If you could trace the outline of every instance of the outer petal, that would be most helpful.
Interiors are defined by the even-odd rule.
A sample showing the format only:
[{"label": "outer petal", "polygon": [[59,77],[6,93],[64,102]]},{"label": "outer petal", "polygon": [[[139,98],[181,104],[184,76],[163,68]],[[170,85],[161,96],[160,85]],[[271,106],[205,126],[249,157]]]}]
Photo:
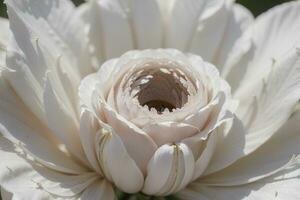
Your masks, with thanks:
[{"label": "outer petal", "polygon": [[18,199],[17,197],[24,197],[24,199],[40,199],[44,199],[46,191],[49,193],[54,194],[58,196],[64,196],[68,197],[75,196],[87,187],[92,180],[96,178],[95,174],[86,174],[79,176],[74,176],[61,173],[51,170],[36,163],[35,161],[31,160],[31,157],[26,155],[22,150],[8,140],[0,136],[0,152],[1,156],[0,175],[0,181],[1,187],[17,196],[15,198]]},{"label": "outer petal", "polygon": [[222,72],[223,73],[225,63],[226,63],[228,59],[232,54],[233,48],[237,43],[238,40],[244,32],[251,24],[254,20],[253,16],[249,10],[243,6],[238,4],[235,4],[231,7],[230,12],[231,10],[228,20],[225,32],[223,38],[222,42],[217,53],[217,54],[214,59],[213,62]]},{"label": "outer petal", "polygon": [[[166,21],[166,35],[165,37],[166,41],[165,46],[167,47],[176,48],[182,51],[194,52],[202,56],[206,60],[212,59],[212,55],[216,50],[216,48],[222,38],[224,31],[226,23],[227,16],[226,15],[225,1],[221,0],[209,1],[192,0],[182,1],[178,0],[167,5],[171,7],[169,15]],[[213,30],[213,26],[216,30]]]},{"label": "outer petal", "polygon": [[67,173],[77,174],[86,170],[81,166],[75,162],[68,156],[62,152],[58,150],[56,141],[51,134],[51,133],[25,106],[22,102],[16,95],[12,89],[3,78],[0,74],[0,133],[4,135],[15,143],[21,143],[28,152],[37,160],[43,164],[55,170]]},{"label": "outer petal", "polygon": [[[296,47],[300,42],[299,36],[300,32],[300,15],[299,11],[300,7],[300,3],[297,1],[293,1],[273,8],[267,12],[258,17],[252,27],[245,33],[250,32],[251,37],[255,50],[253,57],[248,57],[248,64],[247,62],[242,66],[238,66],[246,69],[246,74],[241,83],[241,88],[239,88],[239,92],[247,91],[247,93],[251,93],[250,89],[254,91],[258,89],[255,87],[256,81],[260,81],[257,77],[263,78],[267,74],[271,67],[274,59],[277,60],[284,56],[287,52]],[[243,77],[241,73],[240,77]]]},{"label": "outer petal", "polygon": [[83,193],[80,198],[80,200],[115,200],[115,195],[111,184],[105,180],[100,180],[95,182],[86,189]]},{"label": "outer petal", "polygon": [[101,174],[101,170],[98,161],[94,144],[95,144],[96,134],[100,127],[95,116],[89,111],[85,109],[83,109],[81,114],[80,123],[80,139],[86,156],[91,165],[94,170]]},{"label": "outer petal", "polygon": [[296,160],[292,156],[300,154],[300,149],[299,145],[300,141],[300,136],[299,132],[300,128],[299,122],[300,118],[300,112],[295,113],[290,120],[277,132],[275,136],[262,146],[256,151],[249,155],[241,159],[232,165],[223,170],[211,175],[207,176],[198,182],[206,184],[216,185],[221,186],[225,186],[238,185],[250,183],[271,175],[279,171],[292,165]]},{"label": "outer petal", "polygon": [[47,120],[49,127],[53,132],[53,134],[63,142],[67,147],[70,152],[84,163],[88,163],[84,154],[82,145],[81,144],[79,134],[79,123],[77,120],[76,115],[72,112],[72,108],[68,107],[62,99],[57,95],[57,91],[53,87],[53,82],[51,82],[49,77],[47,77],[46,83],[44,91],[44,104]]},{"label": "outer petal", "polygon": [[[19,3],[12,1],[7,2],[10,20],[10,25],[13,35],[8,47],[7,66],[10,69],[5,73],[8,79],[15,90],[29,108],[33,111],[36,116],[46,123],[43,105],[43,88],[45,75],[46,71],[51,70],[54,75],[58,76],[56,67],[63,63],[63,71],[67,71],[72,78],[70,79],[75,87],[79,80],[79,73],[75,70],[74,63],[71,64],[71,60],[74,60],[62,53],[63,52],[69,52],[60,49],[61,45],[55,45],[57,41],[52,41],[56,38],[54,33],[49,35],[50,30],[48,20],[38,20],[33,17],[42,13],[37,13],[30,15],[28,13],[24,13],[29,6],[24,6],[25,2]],[[39,5],[35,4],[34,3],[32,10],[27,12],[41,12],[34,7]],[[60,88],[63,81],[57,76],[57,82]],[[69,101],[70,99],[67,98],[63,100]],[[25,1],[29,4],[33,2]],[[51,13],[51,17],[56,14]],[[62,54],[64,59],[60,59]]]},{"label": "outer petal", "polygon": [[142,173],[134,161],[127,152],[127,151],[122,141],[118,135],[113,132],[110,132],[110,130],[103,129],[103,130],[99,137],[96,141],[97,152],[98,158],[104,174],[109,180],[113,181],[115,185],[123,191],[129,193],[134,193],[139,192],[143,185],[144,178]]},{"label": "outer petal", "polygon": [[11,195],[13,194],[7,191],[3,188],[2,187],[0,191],[2,199],[3,200],[11,200],[13,195]]},{"label": "outer petal", "polygon": [[[36,38],[37,38],[48,47],[59,54],[66,56],[71,63],[73,69],[68,70],[74,70],[84,76],[88,73],[92,72],[90,61],[87,49],[87,41],[83,39],[84,38],[84,24],[75,11],[75,8],[72,2],[68,0],[64,1],[60,0],[55,2],[48,2],[44,0],[37,2],[30,0],[26,0],[21,2],[13,0],[6,1],[8,9],[8,14],[11,22],[16,19],[10,17],[15,13],[20,17],[23,22],[24,19],[24,25],[34,33]],[[11,29],[18,44],[28,36],[17,32],[20,27],[16,26],[12,22]],[[19,46],[25,54],[30,54],[29,49],[23,48],[25,46]],[[29,38],[28,38],[29,41],[35,38]]]},{"label": "outer petal", "polygon": [[184,191],[182,195],[179,194],[179,197],[184,195],[184,199],[189,200],[194,200],[194,198],[190,198],[193,193],[195,197],[197,192],[200,195],[205,195],[208,199],[215,200],[222,200],[226,199],[235,200],[263,200],[267,199],[290,200],[298,200],[300,197],[299,191],[300,187],[300,164],[295,165],[295,166],[281,172],[271,177],[253,183],[240,186],[232,187],[211,187],[203,185],[196,183],[191,185],[189,189]]},{"label": "outer petal", "polygon": [[163,21],[161,18],[161,14],[157,2],[152,0],[146,0],[142,1],[138,0],[126,0],[122,2],[125,9],[128,8],[128,17],[130,21],[130,26],[132,26],[132,31],[133,39],[135,44],[135,48],[140,49],[145,49],[160,48],[163,37],[163,32],[162,34],[163,26]]},{"label": "outer petal", "polygon": [[180,144],[170,145],[167,144],[160,147],[153,156],[149,163],[148,167],[147,176],[145,180],[145,184],[143,190],[144,193],[151,195],[164,196],[175,192],[185,187],[191,180],[193,178],[194,166],[195,163],[192,151],[184,144]]},{"label": "outer petal", "polygon": [[203,15],[199,21],[196,25],[195,31],[191,37],[188,49],[188,52],[192,52],[199,55],[204,59],[210,62],[213,62],[214,57],[217,53],[220,44],[221,44],[227,23],[229,14],[229,9],[231,5],[232,7],[231,1],[223,0],[213,0],[215,1],[208,0],[206,2],[207,6],[205,6]]},{"label": "outer petal", "polygon": [[[213,172],[217,171],[226,167],[233,163],[236,159],[236,158],[241,156],[242,154],[243,156],[243,151],[245,143],[245,133],[244,127],[241,121],[235,116],[232,122],[232,125],[226,124],[229,126],[227,127],[219,127],[224,130],[218,130],[217,135],[217,141],[216,148],[210,161],[210,163],[204,173],[205,174],[209,174]],[[228,127],[230,129],[227,131]]]},{"label": "outer petal", "polygon": [[97,65],[101,65],[103,61],[116,57],[118,57],[127,51],[134,48],[134,39],[132,35],[132,28],[129,21],[126,11],[120,1],[116,0],[94,0],[89,2],[90,10],[89,22],[90,24],[89,37],[91,45],[94,47],[94,52],[93,52],[97,59]]},{"label": "outer petal", "polygon": [[5,61],[5,56],[6,48],[10,33],[9,27],[9,23],[7,19],[3,18],[0,17],[0,25],[1,29],[0,36],[0,68],[6,66]]},{"label": "outer petal", "polygon": [[[288,119],[291,115],[295,106],[300,98],[300,49],[292,50],[292,51],[282,59],[275,63],[269,76],[262,89],[263,90],[260,96],[256,98],[257,103],[248,105],[250,110],[249,114],[242,114],[240,109],[238,112],[242,120],[248,128],[246,136],[245,153],[248,154],[252,152],[267,141]],[[250,120],[244,122],[243,116],[250,117],[246,115],[251,115]]]}]

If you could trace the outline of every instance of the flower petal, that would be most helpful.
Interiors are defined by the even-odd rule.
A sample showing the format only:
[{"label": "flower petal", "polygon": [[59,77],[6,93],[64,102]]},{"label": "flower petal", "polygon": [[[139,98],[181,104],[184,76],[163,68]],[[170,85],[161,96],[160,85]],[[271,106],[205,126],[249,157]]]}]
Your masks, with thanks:
[{"label": "flower petal", "polygon": [[223,68],[229,57],[231,56],[233,48],[236,44],[238,40],[244,32],[251,24],[254,20],[254,18],[252,14],[248,9],[243,6],[239,4],[234,4],[230,9],[230,14],[227,23],[226,29],[223,38],[222,43],[220,46],[216,56],[213,62],[220,70],[223,74]]},{"label": "flower petal", "polygon": [[95,182],[86,189],[82,194],[80,198],[82,200],[103,200],[101,199],[110,200],[115,200],[115,195],[111,184],[105,180],[100,180]]},{"label": "flower petal", "polygon": [[[119,136],[122,140],[129,154],[137,164],[142,171],[145,173],[148,162],[151,158],[155,151],[157,146],[153,140],[143,131],[130,122],[120,115],[119,115],[107,105],[102,106],[108,123],[112,128]],[[137,151],[137,149],[143,149],[143,151]]]},{"label": "flower petal", "polygon": [[[211,55],[215,50],[221,39],[225,28],[227,15],[226,14],[225,1],[221,0],[209,1],[191,0],[183,1],[177,0],[167,5],[172,8],[170,8],[170,13],[167,19],[166,26],[166,47],[176,48],[180,50],[185,51],[196,53],[202,56],[206,60],[211,59],[212,55]],[[219,29],[217,30],[211,30],[213,29]]]},{"label": "flower petal", "polygon": [[300,149],[299,144],[300,140],[300,136],[299,132],[300,128],[299,122],[300,118],[300,112],[295,113],[283,127],[277,132],[275,136],[257,150],[251,154],[237,161],[237,162],[223,170],[208,176],[201,180],[200,181],[205,184],[224,186],[240,185],[250,183],[271,175],[281,170],[291,166],[295,160],[292,156],[300,154]]},{"label": "flower petal", "polygon": [[128,15],[132,28],[132,32],[134,41],[137,49],[146,49],[159,48],[161,47],[162,37],[163,23],[157,2],[152,0],[146,0],[142,1],[138,0],[123,1],[123,3],[128,10]]},{"label": "flower petal", "polygon": [[70,152],[83,163],[87,164],[88,162],[84,154],[82,145],[81,144],[79,134],[79,123],[76,117],[72,111],[65,103],[65,102],[60,99],[52,84],[49,77],[47,77],[44,94],[44,106],[49,128],[53,131],[53,134],[63,142],[67,147]]},{"label": "flower petal", "polygon": [[[64,173],[60,173],[52,170],[46,167],[40,165],[31,159],[31,157],[26,155],[21,149],[12,143],[8,140],[1,136],[0,139],[0,154],[1,158],[0,169],[0,183],[3,188],[9,192],[14,194],[27,197],[26,199],[30,199],[28,196],[32,197],[34,199],[44,199],[39,196],[44,194],[47,192],[59,196],[75,196],[87,187],[92,180],[96,178],[95,174],[91,173],[76,176],[72,175],[68,175]],[[38,196],[41,198],[36,197]]]},{"label": "flower petal", "polygon": [[80,123],[80,139],[86,156],[90,164],[97,173],[101,174],[101,170],[98,161],[96,153],[96,150],[94,145],[96,137],[96,134],[100,127],[94,115],[89,111],[85,109],[83,109],[81,114]]},{"label": "flower petal", "polygon": [[13,196],[12,193],[11,193],[7,191],[3,188],[1,188],[0,192],[2,199],[3,200],[11,200]]},{"label": "flower petal", "polygon": [[155,153],[149,163],[148,167],[147,176],[145,180],[145,186],[144,184],[143,192],[150,195],[155,195],[162,196],[170,194],[175,192],[185,187],[189,182],[192,178],[194,170],[194,159],[192,151],[184,144],[179,144],[169,145],[167,144],[160,147]]},{"label": "flower petal", "polygon": [[7,19],[3,18],[0,17],[0,24],[1,28],[0,37],[0,68],[1,68],[7,65],[5,63],[5,58],[7,42],[8,42],[10,33],[9,26],[9,21]]},{"label": "flower petal", "polygon": [[211,161],[211,159],[214,154],[217,144],[218,133],[215,132],[211,134],[211,136],[207,139],[207,143],[205,145],[203,152],[201,152],[200,157],[196,160],[194,173],[193,178],[193,180],[195,180],[201,176],[205,171],[209,165]]},{"label": "flower petal", "polygon": [[[32,0],[28,0],[20,2],[15,0],[10,0],[6,1],[8,13],[11,25],[11,29],[18,44],[24,43],[24,38],[31,35],[24,35],[28,32],[17,33],[22,29],[26,29],[35,34],[35,36],[27,39],[29,41],[35,38],[39,38],[40,42],[59,55],[65,55],[72,64],[72,67],[68,70],[75,70],[75,73],[79,73],[83,76],[92,72],[90,61],[87,49],[87,41],[83,39],[84,38],[84,24],[75,11],[75,7],[71,1],[67,0],[59,0],[55,2],[48,2],[43,0],[38,3]],[[16,15],[20,20],[24,22],[24,26],[19,26],[13,22],[17,19],[11,15]],[[30,55],[30,49],[23,48],[26,46],[19,45],[21,49],[25,54]]]},{"label": "flower petal", "polygon": [[143,131],[145,131],[155,142],[158,146],[169,143],[174,143],[179,142],[184,139],[184,138],[189,137],[199,132],[199,128],[189,125],[190,124],[171,122],[161,122],[163,123],[148,124],[143,127]]},{"label": "flower petal", "polygon": [[55,170],[60,171],[65,173],[78,174],[87,170],[72,160],[69,156],[58,150],[57,146],[57,142],[50,131],[30,112],[22,102],[16,95],[1,75],[0,77],[0,131],[4,136],[8,138],[16,144],[21,143],[26,150],[37,160],[41,163]]},{"label": "flower petal", "polygon": [[142,173],[134,161],[127,152],[127,151],[122,141],[118,135],[113,132],[109,132],[109,130],[104,129],[101,135],[100,134],[96,144],[99,147],[97,152],[99,161],[103,171],[106,176],[109,180],[113,181],[115,185],[123,191],[127,193],[135,193],[139,191],[143,186],[144,178]]},{"label": "flower petal", "polygon": [[[244,150],[245,154],[249,154],[255,150],[271,138],[274,134],[288,119],[291,115],[295,106],[300,98],[300,50],[296,49],[291,51],[288,55],[284,56],[282,59],[275,63],[269,76],[267,81],[263,85],[261,96],[255,97],[257,102],[256,106],[253,106],[252,101],[247,105],[251,110],[255,110],[251,117],[250,122],[246,125],[247,127],[246,142]],[[243,117],[250,117],[251,112],[240,117],[245,124],[246,122]],[[237,111],[240,115],[242,107],[241,109]]]},{"label": "flower petal", "polygon": [[116,0],[94,0],[89,2],[90,10],[89,22],[90,26],[89,35],[91,44],[94,48],[94,54],[98,60],[98,65],[107,60],[116,57],[118,57],[124,53],[129,50],[134,49],[134,45],[132,33],[132,28],[130,25],[126,10],[123,6],[120,1]]},{"label": "flower petal", "polygon": [[299,191],[300,179],[300,163],[291,168],[285,170],[271,177],[249,184],[232,187],[211,187],[203,185],[200,183],[195,183],[191,185],[188,190],[184,190],[182,195],[179,194],[179,198],[181,196],[185,197],[184,199],[190,200],[194,200],[194,198],[190,198],[196,196],[197,192],[200,196],[205,195],[208,199],[219,200],[229,199],[232,200],[263,200],[267,199],[290,200],[298,200],[300,197]]},{"label": "flower petal", "polygon": [[192,52],[201,56],[204,60],[209,61],[213,61],[214,57],[217,53],[220,44],[221,44],[226,27],[228,19],[230,12],[230,7],[232,6],[231,1],[221,0],[216,0],[212,1],[208,0],[204,9],[203,15],[201,17],[199,21],[196,21],[196,26],[189,42],[188,52]]},{"label": "flower petal", "polygon": [[205,170],[204,174],[209,174],[224,168],[236,161],[236,159],[243,155],[243,151],[245,143],[245,132],[243,124],[239,119],[235,116],[231,123],[232,124],[228,124],[229,128],[229,130],[227,131],[228,128],[224,127],[221,127],[225,129],[226,130],[220,131],[217,132],[217,141],[216,148],[211,159],[207,169]]},{"label": "flower petal", "polygon": [[[256,81],[260,81],[260,78],[264,78],[271,69],[274,59],[277,60],[286,55],[287,52],[296,47],[299,46],[300,41],[299,37],[300,31],[300,15],[299,11],[300,7],[300,2],[294,1],[277,6],[271,9],[257,18],[253,25],[245,34],[250,34],[251,39],[255,48],[254,56],[248,57],[248,64],[246,61],[245,65],[239,65],[238,67],[246,68],[245,75],[242,79],[241,85],[237,92],[246,92],[252,95],[250,91],[257,91],[257,88],[255,87]],[[243,77],[242,73],[239,77]]]}]

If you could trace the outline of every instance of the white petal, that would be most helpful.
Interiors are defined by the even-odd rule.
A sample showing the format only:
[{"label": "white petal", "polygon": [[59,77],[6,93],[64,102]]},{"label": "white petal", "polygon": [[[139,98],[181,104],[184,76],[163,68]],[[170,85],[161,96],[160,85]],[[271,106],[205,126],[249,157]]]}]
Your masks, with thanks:
[{"label": "white petal", "polygon": [[299,122],[300,118],[300,111],[292,116],[286,124],[277,132],[275,136],[257,150],[251,154],[239,160],[235,163],[225,169],[204,178],[201,182],[207,184],[222,186],[240,185],[253,182],[263,178],[271,175],[283,169],[288,167],[295,162],[292,156],[300,154],[300,149],[299,145],[300,141],[300,136],[299,132],[300,128]]},{"label": "white petal", "polygon": [[[253,106],[252,102],[246,106],[255,111],[252,114],[250,123],[246,124],[247,127],[246,142],[244,150],[245,155],[251,153],[267,141],[288,119],[292,113],[295,106],[300,98],[300,53],[299,49],[290,51],[288,55],[284,56],[282,59],[275,63],[269,76],[263,86],[261,95],[257,97],[257,107]],[[250,112],[244,116],[249,117]],[[240,116],[243,122],[244,118]]]},{"label": "white petal", "polygon": [[[240,92],[247,90],[247,93],[251,93],[250,89],[254,91],[258,89],[252,87],[256,81],[254,80],[261,81],[257,78],[263,78],[267,74],[271,67],[274,59],[277,60],[283,56],[289,51],[299,45],[300,41],[299,37],[300,31],[300,15],[299,11],[300,7],[300,2],[294,1],[277,6],[271,9],[257,18],[252,27],[248,31],[251,35],[251,39],[255,48],[254,55],[250,58],[249,63],[239,67],[246,68],[246,74],[241,83],[241,88],[239,88]],[[248,34],[247,32],[244,34]]]},{"label": "white petal", "polygon": [[49,127],[53,132],[56,136],[58,138],[66,145],[68,149],[75,157],[79,159],[84,163],[88,163],[84,154],[82,146],[80,141],[79,134],[79,123],[74,115],[71,111],[66,105],[65,102],[60,99],[53,87],[51,82],[49,78],[47,77],[44,94],[44,101],[45,111]]},{"label": "white petal", "polygon": [[203,185],[199,183],[195,183],[190,186],[189,190],[193,191],[194,194],[198,193],[201,195],[205,195],[208,199],[217,200],[222,200],[226,199],[235,200],[264,200],[268,199],[289,200],[298,200],[300,197],[299,191],[300,187],[300,165],[298,164],[293,167],[283,171],[271,177],[249,184],[232,187],[211,187]]},{"label": "white petal", "polygon": [[132,28],[129,21],[126,11],[120,1],[116,0],[97,0],[89,2],[90,10],[90,19],[89,17],[90,28],[89,35],[91,44],[94,45],[95,54],[98,59],[98,65],[102,62],[111,58],[118,57],[124,53],[129,50],[134,49],[134,44],[132,34]]},{"label": "white petal", "polygon": [[[39,35],[36,31],[32,29],[32,25],[28,25],[20,15],[21,11],[17,12],[17,8],[13,9],[9,3],[8,7],[10,19],[10,25],[14,35],[7,48],[8,51],[7,56],[7,66],[10,70],[6,70],[6,75],[9,81],[15,90],[29,108],[33,111],[36,116],[46,123],[43,105],[43,89],[45,75],[46,71],[51,70],[56,77],[56,68],[60,63],[64,65],[64,71],[67,71],[72,77],[72,81],[76,82],[75,80],[79,81],[79,79],[74,71],[70,66],[66,59],[58,59],[60,54],[55,48],[48,44],[52,42],[47,42],[36,37]],[[61,84],[58,76],[57,79],[58,85]]]},{"label": "white petal", "polygon": [[155,142],[158,146],[162,146],[163,144],[179,142],[185,138],[189,137],[199,132],[199,128],[189,125],[190,124],[171,122],[161,122],[163,123],[148,124],[143,127],[143,129]]},{"label": "white petal", "polygon": [[[199,54],[207,60],[210,55],[215,49],[215,44],[219,43],[222,37],[224,30],[226,22],[226,17],[222,16],[225,12],[223,6],[225,2],[221,0],[211,1],[207,1],[191,0],[183,1],[177,0],[167,5],[172,8],[170,8],[170,14],[168,17],[166,24],[166,47],[175,48],[184,51],[193,52]],[[223,18],[218,19],[221,15]],[[216,22],[221,22],[217,25]],[[205,46],[206,51],[203,51]],[[215,26],[214,30],[211,29]],[[203,49],[200,49],[202,45]]]},{"label": "white petal", "polygon": [[42,95],[43,91],[42,87],[32,73],[26,63],[27,61],[20,55],[16,53],[11,53],[9,52],[7,56],[7,67],[15,66],[11,69],[5,69],[3,72],[3,76],[9,81],[11,85],[18,95],[30,110],[32,112],[44,123],[46,123],[45,115],[43,107],[43,100]]},{"label": "white petal", "polygon": [[2,76],[0,79],[0,127],[1,133],[11,140],[15,143],[21,143],[28,152],[37,160],[43,164],[55,170],[67,173],[77,174],[82,172],[86,170],[75,162],[68,156],[58,150],[56,141],[53,137],[51,132],[28,110],[5,81]]},{"label": "white petal", "polygon": [[5,66],[6,66],[5,62],[6,48],[9,38],[10,32],[9,27],[9,23],[7,19],[3,18],[0,17],[0,25],[1,29],[0,36],[0,69]]},{"label": "white petal", "polygon": [[[127,152],[127,151],[122,141],[118,135],[108,130],[104,130],[96,144],[99,146],[98,154],[98,158],[102,167],[102,169],[106,176],[113,181],[113,182],[118,188],[127,193],[135,193],[139,191],[142,187],[144,182],[144,178],[142,173],[134,161]],[[143,151],[141,149],[137,151]]]},{"label": "white petal", "polygon": [[182,144],[169,145],[167,144],[160,147],[155,153],[149,163],[148,168],[147,174],[144,187],[143,192],[150,195],[156,195],[160,196],[163,195],[167,195],[175,192],[185,187],[189,182],[192,178],[194,170],[194,163],[195,165],[193,154],[191,150],[187,146]]},{"label": "white petal", "polygon": [[244,32],[250,25],[254,20],[253,16],[249,10],[243,6],[239,4],[234,4],[230,9],[230,14],[227,23],[226,29],[223,38],[221,46],[218,48],[220,49],[217,54],[213,62],[218,68],[223,70],[225,69],[222,69],[227,61],[228,57],[230,57],[232,53],[233,47]]},{"label": "white petal", "polygon": [[[29,41],[35,38],[39,38],[40,42],[59,55],[63,55],[67,57],[73,67],[68,70],[74,70],[74,73],[85,75],[91,72],[91,68],[90,61],[87,49],[87,41],[84,40],[84,25],[80,18],[76,15],[75,8],[72,2],[68,0],[64,1],[60,0],[56,2],[48,3],[45,1],[37,2],[30,0],[23,1],[7,0],[8,14],[10,19],[12,32],[18,44],[22,43],[25,38]],[[20,48],[25,54],[30,55],[30,50],[21,45]],[[11,16],[14,15],[22,21],[23,21],[22,26],[18,26],[15,22],[16,18]],[[17,32],[23,29],[23,30],[29,30],[29,32]],[[32,38],[32,32],[34,35]]]},{"label": "white petal", "polygon": [[100,127],[94,115],[89,111],[85,109],[83,109],[81,114],[80,127],[80,138],[85,154],[87,158],[94,170],[95,170],[99,173],[101,173],[101,170],[97,159],[96,150],[94,144],[95,144],[96,134]]},{"label": "white petal", "polygon": [[184,189],[175,195],[178,199],[187,200],[211,200],[209,199],[201,193],[191,190],[187,189]]},{"label": "white petal", "polygon": [[0,35],[0,45],[1,47],[5,47],[6,46],[9,39],[10,33],[9,27],[9,23],[8,19],[0,17],[1,32]]},{"label": "white petal", "polygon": [[199,158],[196,160],[194,173],[193,177],[193,181],[194,180],[200,177],[207,168],[211,162],[211,159],[214,154],[217,144],[218,133],[217,132],[213,132],[209,138],[206,140],[208,140],[206,144],[205,145],[204,149]]},{"label": "white petal", "polygon": [[0,192],[2,199],[3,200],[11,200],[13,195],[11,195],[13,194],[7,191],[3,188],[1,188]]},{"label": "white petal", "polygon": [[208,0],[210,1],[206,1],[207,6],[204,8],[203,19],[200,19],[196,25],[193,35],[192,35],[189,43],[188,52],[192,52],[199,55],[204,59],[208,61],[213,61],[214,57],[215,56],[222,41],[223,37],[226,27],[229,14],[229,8],[231,5],[231,1],[221,0],[216,0],[212,1]]},{"label": "white petal", "polygon": [[[129,154],[135,161],[141,170],[145,173],[148,162],[151,158],[155,151],[157,146],[153,140],[146,133],[136,126],[117,113],[108,106],[103,106],[104,112],[108,123],[119,136],[122,140]],[[142,151],[137,151],[137,149],[142,149]]]},{"label": "white petal", "polygon": [[[32,197],[34,199],[44,199],[37,197],[46,191],[56,195],[69,196],[75,196],[87,187],[87,186],[96,176],[92,173],[79,176],[74,176],[61,173],[51,170],[36,163],[30,159],[30,157],[25,154],[11,142],[1,136],[0,139],[0,154],[1,158],[0,169],[0,181],[1,187],[4,187],[4,189],[18,196]],[[31,199],[29,198],[23,198],[26,199]]]},{"label": "white petal", "polygon": [[205,170],[204,174],[209,174],[224,168],[236,161],[236,159],[243,155],[243,151],[245,143],[245,132],[244,127],[241,121],[236,117],[235,116],[232,122],[232,126],[228,124],[228,125],[230,129],[227,131],[228,128],[224,127],[221,127],[225,129],[222,131],[217,132],[218,137],[217,140],[216,148],[208,166],[209,167]]},{"label": "white petal", "polygon": [[93,108],[92,96],[96,93],[105,94],[111,89],[111,80],[113,76],[112,73],[114,69],[115,71],[115,64],[117,61],[117,59],[111,59],[103,64],[98,72],[98,73],[91,74],[85,77],[81,82],[79,89],[80,106],[88,107],[91,111]]},{"label": "white petal", "polygon": [[80,198],[80,200],[115,200],[115,196],[114,191],[111,184],[105,180],[100,180],[95,182],[86,189],[82,194]]},{"label": "white petal", "polygon": [[128,10],[129,20],[131,20],[131,24],[133,31],[133,37],[137,49],[161,48],[163,23],[157,2],[152,0],[146,0],[142,1],[138,0],[129,0],[127,1],[123,1],[123,3],[127,2],[125,6]]}]

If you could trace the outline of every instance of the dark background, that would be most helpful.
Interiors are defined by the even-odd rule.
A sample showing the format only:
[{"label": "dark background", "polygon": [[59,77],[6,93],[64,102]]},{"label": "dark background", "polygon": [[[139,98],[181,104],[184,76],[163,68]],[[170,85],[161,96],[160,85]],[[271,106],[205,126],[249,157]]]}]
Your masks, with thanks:
[{"label": "dark background", "polygon": [[[238,3],[242,4],[252,11],[252,13],[256,16],[274,6],[285,2],[289,1],[291,0],[237,0]],[[0,16],[6,16],[6,9],[4,4],[4,0],[0,0]],[[73,0],[77,5],[83,2],[83,0]]]}]

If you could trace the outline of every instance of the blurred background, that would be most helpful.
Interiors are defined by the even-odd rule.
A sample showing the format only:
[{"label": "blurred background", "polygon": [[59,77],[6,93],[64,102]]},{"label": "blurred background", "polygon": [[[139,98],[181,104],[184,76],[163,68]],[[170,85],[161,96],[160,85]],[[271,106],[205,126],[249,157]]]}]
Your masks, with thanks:
[{"label": "blurred background", "polygon": [[[237,2],[245,6],[252,11],[252,13],[256,16],[274,6],[285,2],[289,1],[291,0],[237,0]],[[7,16],[6,13],[6,9],[4,4],[4,0],[0,0],[0,16]],[[73,2],[77,5],[78,5],[84,1],[82,0],[73,0]]]}]

